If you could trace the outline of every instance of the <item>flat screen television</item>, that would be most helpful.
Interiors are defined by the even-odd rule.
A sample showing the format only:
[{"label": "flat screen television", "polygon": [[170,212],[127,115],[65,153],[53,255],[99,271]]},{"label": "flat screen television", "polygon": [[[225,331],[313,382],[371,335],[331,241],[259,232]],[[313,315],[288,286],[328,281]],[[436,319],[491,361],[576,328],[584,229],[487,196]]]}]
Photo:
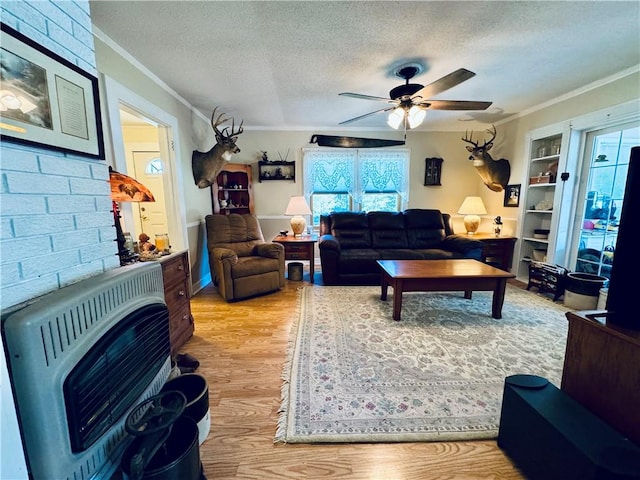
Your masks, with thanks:
[{"label": "flat screen television", "polygon": [[608,323],[635,330],[640,330],[640,320],[634,298],[638,294],[636,282],[632,280],[637,277],[640,264],[640,255],[636,248],[637,238],[635,231],[636,225],[640,218],[640,146],[631,147],[630,159],[626,181],[623,205],[621,210],[616,247],[612,267],[606,306]]}]

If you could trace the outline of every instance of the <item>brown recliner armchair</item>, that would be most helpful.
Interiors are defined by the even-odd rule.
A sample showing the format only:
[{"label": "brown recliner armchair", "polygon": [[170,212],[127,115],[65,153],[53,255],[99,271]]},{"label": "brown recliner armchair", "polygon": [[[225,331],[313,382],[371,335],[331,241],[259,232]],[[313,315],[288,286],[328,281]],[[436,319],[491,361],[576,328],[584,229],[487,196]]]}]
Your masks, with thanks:
[{"label": "brown recliner armchair", "polygon": [[278,290],[285,285],[285,256],[284,247],[277,243],[265,242],[257,217],[253,214],[232,214],[228,215],[209,215],[205,217],[207,233],[207,247],[212,278],[223,298],[228,302]]}]

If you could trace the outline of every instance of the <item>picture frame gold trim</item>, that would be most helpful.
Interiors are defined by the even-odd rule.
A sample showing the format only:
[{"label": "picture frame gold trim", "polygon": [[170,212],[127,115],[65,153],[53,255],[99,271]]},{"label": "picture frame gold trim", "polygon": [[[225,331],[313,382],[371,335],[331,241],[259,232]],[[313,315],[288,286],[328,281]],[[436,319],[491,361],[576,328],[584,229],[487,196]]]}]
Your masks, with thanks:
[{"label": "picture frame gold trim", "polygon": [[0,76],[0,134],[2,141],[10,141],[23,144],[49,148],[102,160],[106,157],[100,111],[98,81],[96,77],[87,72],[5,24],[0,22],[1,36],[0,58],[3,67]]}]

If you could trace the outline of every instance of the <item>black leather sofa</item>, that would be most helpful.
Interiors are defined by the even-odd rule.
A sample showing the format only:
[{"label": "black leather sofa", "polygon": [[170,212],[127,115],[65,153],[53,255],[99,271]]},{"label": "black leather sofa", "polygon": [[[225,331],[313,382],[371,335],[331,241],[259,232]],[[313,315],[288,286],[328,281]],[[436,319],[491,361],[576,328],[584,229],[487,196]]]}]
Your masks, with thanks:
[{"label": "black leather sofa", "polygon": [[466,235],[456,235],[453,231],[449,215],[434,209],[409,209],[403,212],[336,212],[320,217],[320,237],[318,243],[322,269],[323,281],[325,285],[373,285],[380,284],[380,269],[375,260],[428,259],[457,259],[466,258],[481,259],[482,243]]}]

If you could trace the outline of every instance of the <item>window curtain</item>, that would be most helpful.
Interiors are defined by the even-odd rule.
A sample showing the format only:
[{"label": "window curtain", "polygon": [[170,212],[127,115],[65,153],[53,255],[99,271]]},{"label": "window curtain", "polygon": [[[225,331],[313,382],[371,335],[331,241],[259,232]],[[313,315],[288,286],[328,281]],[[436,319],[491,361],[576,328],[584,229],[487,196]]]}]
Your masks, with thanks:
[{"label": "window curtain", "polygon": [[356,201],[360,203],[363,193],[383,193],[396,192],[401,196],[403,207],[408,203],[409,181],[409,164],[410,154],[409,149],[358,150],[357,170],[358,190],[355,194]]},{"label": "window curtain", "polygon": [[355,185],[355,173],[357,154],[357,150],[347,149],[303,149],[304,161],[304,194],[308,201],[312,193],[352,193]]},{"label": "window curtain", "polygon": [[353,198],[355,203],[360,204],[363,193],[396,192],[402,197],[403,208],[408,204],[409,186],[409,171],[410,149],[313,149],[303,149],[304,185],[304,195],[308,200],[313,193],[349,193]]}]

